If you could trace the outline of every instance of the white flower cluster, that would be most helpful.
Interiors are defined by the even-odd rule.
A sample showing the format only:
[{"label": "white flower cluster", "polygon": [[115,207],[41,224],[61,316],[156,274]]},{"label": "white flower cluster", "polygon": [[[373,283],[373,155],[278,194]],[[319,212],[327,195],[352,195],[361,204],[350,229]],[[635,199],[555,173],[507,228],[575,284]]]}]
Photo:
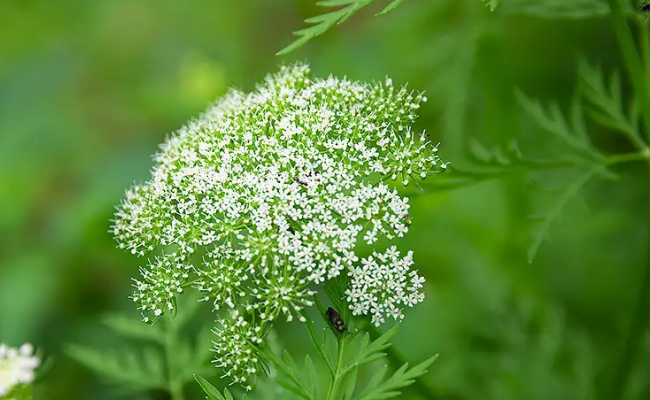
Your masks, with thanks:
[{"label": "white flower cluster", "polygon": [[394,245],[384,253],[373,252],[372,256],[362,259],[360,266],[351,267],[349,273],[351,280],[349,288],[346,292],[347,298],[354,315],[372,315],[372,322],[377,326],[386,321],[384,316],[388,315],[396,319],[402,319],[403,315],[401,309],[402,305],[411,307],[424,299],[424,294],[420,291],[424,282],[424,278],[418,276],[417,272],[409,269],[413,264],[413,252],[409,251],[404,258],[400,258],[400,253]]},{"label": "white flower cluster", "polygon": [[34,349],[30,344],[24,344],[18,349],[10,347],[4,344],[0,344],[0,397],[7,395],[16,387],[23,384],[28,384],[32,382],[34,378],[34,370],[39,366],[40,361],[37,357],[33,355]]},{"label": "white flower cluster", "polygon": [[[385,316],[401,317],[400,307],[422,301],[420,277],[408,268],[412,265],[410,253],[403,260],[394,255],[373,255],[378,261],[360,263],[355,248],[361,239],[371,246],[380,240],[404,236],[410,223],[408,198],[403,197],[388,183],[398,179],[403,184],[446,170],[427,134],[414,134],[411,129],[424,95],[393,86],[392,81],[371,85],[336,78],[312,79],[308,66],[299,64],[283,68],[248,95],[234,90],[162,145],[150,181],[131,188],[117,211],[113,229],[120,248],[150,259],[149,266],[141,270],[143,279],[136,281],[135,299],[143,313],[156,317],[175,306],[174,296],[192,286],[216,307],[242,308],[254,317],[256,326],[264,328],[281,314],[288,320],[301,316],[301,309],[311,306],[314,286],[345,273],[353,279],[349,294],[351,306],[358,314],[372,314],[374,323],[382,322]],[[223,360],[220,364],[232,369],[233,380],[242,381],[244,370]],[[364,280],[360,268],[377,280]],[[219,334],[233,336],[226,327]],[[216,348],[223,355],[227,346]]]},{"label": "white flower cluster", "polygon": [[[176,295],[183,292],[183,284],[189,277],[191,270],[191,266],[184,263],[172,254],[165,257],[155,257],[149,264],[149,268],[140,268],[142,280],[134,280],[137,291],[132,300],[140,303],[143,310],[152,310],[155,317],[162,315],[163,309],[171,311],[174,307],[174,300]],[[148,322],[149,318],[145,316],[145,322]]]},{"label": "white flower cluster", "polygon": [[238,311],[234,311],[231,316],[232,318],[228,320],[222,319],[218,321],[221,327],[214,330],[217,340],[213,341],[214,346],[213,350],[217,355],[213,363],[224,370],[224,375],[221,377],[228,377],[232,379],[233,383],[239,384],[247,390],[252,390],[252,384],[251,380],[256,375],[260,360],[257,358],[255,346],[262,343],[262,328],[259,326],[254,326],[248,322],[240,315]]}]

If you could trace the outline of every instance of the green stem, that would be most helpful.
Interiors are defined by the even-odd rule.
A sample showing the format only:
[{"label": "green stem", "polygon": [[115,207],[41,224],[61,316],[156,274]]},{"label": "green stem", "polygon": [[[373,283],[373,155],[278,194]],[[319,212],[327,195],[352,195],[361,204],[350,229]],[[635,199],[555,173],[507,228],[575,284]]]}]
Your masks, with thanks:
[{"label": "green stem", "polygon": [[646,149],[641,152],[637,152],[621,154],[605,157],[604,161],[606,165],[611,165],[628,162],[635,161],[650,161],[650,150]]},{"label": "green stem", "polygon": [[181,378],[183,372],[177,370],[177,360],[176,355],[178,351],[176,332],[175,328],[172,326],[173,322],[169,318],[166,323],[164,348],[167,367],[168,388],[171,395],[171,400],[184,400],[183,387],[183,381]]},{"label": "green stem", "polygon": [[646,79],[650,76],[650,28],[646,20],[640,20],[639,29],[640,42],[642,62],[645,69],[644,69],[646,80],[646,84],[650,86],[650,80]]},{"label": "green stem", "polygon": [[327,400],[333,400],[337,399],[338,392],[340,383],[344,375],[342,372],[343,357],[344,351],[345,338],[341,338],[338,343],[338,350],[333,379],[331,380],[329,389],[328,391]]},{"label": "green stem", "polygon": [[633,84],[641,109],[644,110],[643,117],[645,125],[646,137],[650,136],[648,133],[650,130],[650,100],[648,86],[647,82],[645,78],[644,67],[637,51],[634,39],[632,33],[623,13],[623,10],[619,0],[607,0],[612,16],[612,21],[619,46],[621,50],[625,65]]}]

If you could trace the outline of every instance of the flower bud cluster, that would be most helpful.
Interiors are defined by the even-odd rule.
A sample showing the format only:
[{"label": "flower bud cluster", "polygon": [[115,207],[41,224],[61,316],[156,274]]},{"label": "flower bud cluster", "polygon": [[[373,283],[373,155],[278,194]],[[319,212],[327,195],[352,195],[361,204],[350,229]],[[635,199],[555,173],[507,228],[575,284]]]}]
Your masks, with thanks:
[{"label": "flower bud cluster", "polygon": [[403,259],[394,248],[360,261],[355,247],[362,241],[372,246],[379,241],[405,236],[410,222],[408,198],[399,195],[391,180],[405,184],[445,170],[446,166],[425,133],[415,134],[411,129],[421,103],[427,100],[422,94],[394,87],[391,80],[372,85],[337,78],[313,79],[306,64],[284,67],[249,94],[233,90],[193,122],[188,123],[162,145],[150,180],[129,190],[116,215],[113,232],[121,248],[152,260],[141,272],[133,299],[145,314],[154,318],[174,307],[174,296],[191,287],[199,292],[218,309],[225,307],[244,311],[254,319],[243,333],[241,314],[218,329],[221,342],[216,348],[221,365],[236,382],[243,382],[252,366],[227,362],[228,357],[246,356],[256,340],[248,340],[237,348],[234,337],[256,337],[251,333],[283,316],[288,320],[302,319],[302,310],[312,305],[315,286],[344,273],[352,279],[348,294],[351,308],[358,314],[371,315],[377,325],[387,316],[401,318],[401,308],[422,301],[422,279],[409,269],[413,263],[410,251]]},{"label": "flower bud cluster", "polygon": [[216,366],[221,368],[224,372],[223,378],[227,377],[231,379],[233,384],[239,384],[247,390],[251,390],[254,377],[258,370],[260,361],[257,355],[256,346],[262,343],[262,327],[254,325],[247,321],[235,310],[229,319],[221,319],[217,322],[221,325],[213,330],[217,338],[213,342],[213,350],[216,354],[216,358],[213,362]]}]

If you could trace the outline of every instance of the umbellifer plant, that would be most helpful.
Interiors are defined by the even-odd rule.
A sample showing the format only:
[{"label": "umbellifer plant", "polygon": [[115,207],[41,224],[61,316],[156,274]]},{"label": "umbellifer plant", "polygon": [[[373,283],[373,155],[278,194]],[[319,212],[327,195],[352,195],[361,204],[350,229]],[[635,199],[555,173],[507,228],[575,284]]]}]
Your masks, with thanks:
[{"label": "umbellifer plant", "polygon": [[[344,343],[357,337],[367,364],[376,359],[392,333],[371,344],[356,333],[371,325],[379,326],[389,318],[401,321],[404,309],[423,301],[423,280],[414,268],[413,252],[400,250],[390,242],[406,234],[410,223],[408,199],[397,190],[445,170],[448,165],[439,158],[437,145],[433,144],[426,133],[411,129],[425,95],[395,86],[390,79],[372,85],[331,77],[324,79],[312,78],[308,65],[283,66],[278,74],[271,75],[250,94],[232,90],[207,111],[174,134],[160,147],[150,181],[131,188],[116,213],[112,230],[121,248],[148,260],[135,284],[134,300],[147,322],[153,322],[166,313],[175,313],[177,296],[187,291],[197,291],[220,312],[214,331],[215,364],[223,370],[224,377],[250,391],[260,370],[270,363],[288,380],[284,385],[300,397],[314,400],[317,391],[295,374],[293,362],[276,357],[265,342],[277,319],[305,321],[332,376],[327,391],[327,399],[341,398],[344,389],[354,394],[354,387],[342,388],[343,379],[355,372],[363,360],[351,360],[353,367],[347,368],[343,356]],[[325,315],[317,295],[324,291],[344,316],[351,314],[360,322],[354,332],[332,329],[338,340],[338,353],[333,360],[317,336],[307,309],[318,303],[318,314]],[[385,394],[412,382],[413,377],[424,373],[430,361],[411,370],[401,369],[391,378],[371,383],[368,393]]]}]

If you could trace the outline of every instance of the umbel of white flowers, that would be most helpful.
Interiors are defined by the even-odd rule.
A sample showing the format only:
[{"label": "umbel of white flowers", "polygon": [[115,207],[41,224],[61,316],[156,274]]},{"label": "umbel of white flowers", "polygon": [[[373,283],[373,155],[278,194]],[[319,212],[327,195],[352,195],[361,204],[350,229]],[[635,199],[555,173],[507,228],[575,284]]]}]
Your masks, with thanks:
[{"label": "umbel of white flowers", "polygon": [[131,188],[116,213],[113,230],[120,247],[148,259],[148,266],[141,268],[133,299],[149,320],[175,308],[175,296],[191,288],[202,292],[216,309],[226,306],[234,311],[232,317],[219,321],[216,362],[235,381],[247,386],[256,369],[255,349],[267,327],[281,314],[289,321],[301,317],[300,310],[311,305],[317,285],[345,273],[351,278],[346,297],[354,314],[369,315],[377,326],[388,316],[403,319],[402,308],[423,301],[422,278],[412,269],[412,252],[402,257],[395,246],[360,260],[355,248],[361,240],[370,245],[405,235],[410,222],[408,198],[400,196],[390,182],[397,180],[404,185],[445,170],[447,165],[438,157],[437,150],[425,133],[415,134],[411,129],[424,95],[393,86],[391,79],[372,85],[331,77],[324,79],[312,78],[308,65],[294,64],[270,76],[250,94],[232,90],[198,118],[188,123],[162,145],[149,181]]},{"label": "umbel of white flowers", "polygon": [[19,348],[13,348],[0,343],[0,399],[9,394],[12,390],[20,385],[30,384],[34,378],[34,370],[40,365],[40,360],[33,354],[34,348],[29,344],[24,344]]}]

